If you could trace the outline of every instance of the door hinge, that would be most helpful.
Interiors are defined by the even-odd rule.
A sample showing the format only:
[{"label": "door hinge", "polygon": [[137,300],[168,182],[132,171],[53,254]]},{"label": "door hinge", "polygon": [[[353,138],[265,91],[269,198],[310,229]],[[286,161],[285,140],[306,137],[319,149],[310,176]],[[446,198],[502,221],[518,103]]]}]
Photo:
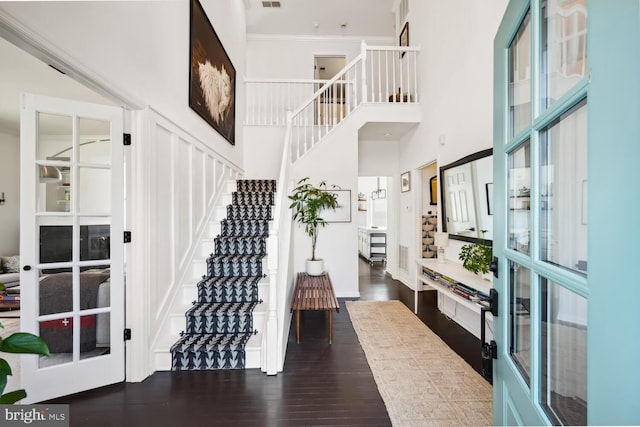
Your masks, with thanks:
[{"label": "door hinge", "polygon": [[124,331],[124,341],[131,340],[132,334],[131,329],[129,328],[125,328]]},{"label": "door hinge", "polygon": [[493,359],[497,359],[497,343],[493,340],[489,343],[482,343],[482,376],[492,383],[493,377]]},{"label": "door hinge", "polygon": [[131,144],[131,134],[129,133],[124,133],[123,136],[123,145],[126,146],[130,146]]},{"label": "door hinge", "polygon": [[499,278],[499,260],[498,258],[494,256],[492,260],[489,264],[489,270],[494,273],[492,274],[496,277],[494,278]]},{"label": "door hinge", "polygon": [[132,239],[131,232],[129,231],[124,231],[124,243],[130,243]]}]

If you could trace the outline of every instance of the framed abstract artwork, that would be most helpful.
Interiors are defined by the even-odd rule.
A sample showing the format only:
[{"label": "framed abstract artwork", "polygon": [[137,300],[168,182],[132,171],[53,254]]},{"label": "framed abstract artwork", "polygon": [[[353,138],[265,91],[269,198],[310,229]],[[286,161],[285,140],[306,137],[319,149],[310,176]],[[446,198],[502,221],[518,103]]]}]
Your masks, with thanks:
[{"label": "framed abstract artwork", "polygon": [[430,178],[429,182],[430,184],[430,205],[437,205],[437,189],[438,185],[437,176],[433,176],[435,177]]},{"label": "framed abstract artwork", "polygon": [[332,193],[336,193],[338,205],[335,209],[323,209],[321,212],[321,217],[326,221],[330,223],[333,222],[351,222],[351,190],[328,190]]},{"label": "framed abstract artwork", "polygon": [[401,192],[406,192],[410,191],[410,171],[404,172],[406,173],[401,174],[401,180],[400,178],[401,186]]},{"label": "framed abstract artwork", "polygon": [[198,0],[190,0],[190,61],[189,84],[189,106],[231,144],[235,146],[235,101],[236,71],[229,57],[212,26],[202,6]]},{"label": "framed abstract artwork", "polygon": [[[409,45],[409,32],[408,21],[407,21],[404,26],[400,34],[399,39],[399,46],[402,47],[408,47]],[[401,57],[405,57],[404,56],[406,52],[402,52]]]}]

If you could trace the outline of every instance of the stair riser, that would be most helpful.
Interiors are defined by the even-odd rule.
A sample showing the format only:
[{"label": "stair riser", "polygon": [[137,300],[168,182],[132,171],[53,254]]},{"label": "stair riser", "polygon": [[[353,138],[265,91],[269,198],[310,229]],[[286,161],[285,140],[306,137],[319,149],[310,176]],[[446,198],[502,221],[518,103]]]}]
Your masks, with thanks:
[{"label": "stair riser", "polygon": [[176,371],[187,370],[203,370],[226,369],[244,369],[246,357],[244,349],[234,351],[215,351],[191,353],[174,353],[172,356],[172,370]]},{"label": "stair riser", "polygon": [[233,192],[232,195],[232,204],[240,206],[251,206],[260,205],[271,206],[275,204],[275,193],[245,193]]},{"label": "stair riser", "polygon": [[257,255],[266,256],[266,238],[260,237],[254,238],[215,238],[215,254],[220,256],[225,255],[231,256],[234,255]]},{"label": "stair riser", "polygon": [[251,334],[228,335],[194,334],[196,335],[185,335],[175,344],[171,347],[172,359],[172,370],[200,370],[223,369],[242,369],[245,365],[245,354],[244,349],[245,345],[252,336]]},{"label": "stair riser", "polygon": [[234,220],[272,220],[272,206],[245,206],[229,205],[226,210],[226,218]]},{"label": "stair riser", "polygon": [[225,258],[219,259],[214,257],[207,260],[207,277],[214,277],[230,276],[237,277],[259,277],[263,275],[263,264],[262,260],[257,259],[237,258],[239,257],[229,258]]},{"label": "stair riser", "polygon": [[[256,369],[261,367],[261,348],[245,348],[245,369]],[[167,350],[162,351],[157,351],[154,358],[156,370],[159,371],[171,371],[171,362],[172,354]]]},{"label": "stair riser", "polygon": [[[172,336],[179,337],[182,332],[185,332],[186,317],[184,313],[175,313],[170,316],[170,320],[169,329],[168,333]],[[251,324],[252,322],[252,329],[248,332],[256,332],[254,331],[262,332],[264,328],[264,323],[266,320],[267,314],[265,305],[265,310],[255,311],[253,312],[252,317]]]},{"label": "stair riser", "polygon": [[[183,296],[181,301],[181,305],[191,306],[193,302],[199,300],[198,294],[198,290],[197,285],[184,285],[182,291]],[[258,284],[258,290],[257,301],[267,301],[269,294],[269,284],[267,279],[262,279]],[[229,302],[229,299],[209,299],[205,298],[200,300],[202,302]]]},{"label": "stair riser", "polygon": [[236,188],[233,190],[235,191],[248,192],[246,193],[256,192],[275,193],[277,186],[275,180],[237,180],[236,183]]},{"label": "stair riser", "polygon": [[232,220],[226,220],[221,222],[221,230],[219,235],[226,237],[268,237],[269,233],[269,221],[254,221]]},{"label": "stair riser", "polygon": [[185,333],[192,334],[198,333],[219,334],[250,333],[253,331],[253,321],[251,316],[188,316],[187,319]]},{"label": "stair riser", "polygon": [[251,302],[259,300],[259,286],[246,284],[242,286],[203,286],[198,290],[197,301],[201,303],[218,303],[241,302]]}]

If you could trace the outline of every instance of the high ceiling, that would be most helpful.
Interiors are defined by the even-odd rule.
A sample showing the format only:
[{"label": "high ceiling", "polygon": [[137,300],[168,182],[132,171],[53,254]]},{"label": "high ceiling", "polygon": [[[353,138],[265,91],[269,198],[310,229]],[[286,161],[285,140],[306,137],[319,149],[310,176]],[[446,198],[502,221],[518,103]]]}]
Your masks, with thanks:
[{"label": "high ceiling", "polygon": [[[280,0],[281,8],[264,8],[261,0],[244,0],[247,8],[247,32],[252,34],[323,36],[376,37],[395,37],[394,18],[392,11],[394,0]],[[0,38],[0,126],[0,130],[15,134],[19,133],[19,117],[20,93],[24,92],[102,104],[111,104],[111,102],[72,79],[60,73],[38,59]]]},{"label": "high ceiling", "polygon": [[38,59],[0,37],[0,94],[0,130],[14,134],[19,134],[20,98],[20,94],[25,92],[48,96],[102,104],[111,104],[109,101],[72,79],[60,73]]},{"label": "high ceiling", "polygon": [[274,35],[278,34],[316,36],[388,37],[395,37],[394,18],[392,11],[394,0],[280,0],[281,8],[264,8],[262,0],[244,0],[247,7],[247,34],[267,34]]}]

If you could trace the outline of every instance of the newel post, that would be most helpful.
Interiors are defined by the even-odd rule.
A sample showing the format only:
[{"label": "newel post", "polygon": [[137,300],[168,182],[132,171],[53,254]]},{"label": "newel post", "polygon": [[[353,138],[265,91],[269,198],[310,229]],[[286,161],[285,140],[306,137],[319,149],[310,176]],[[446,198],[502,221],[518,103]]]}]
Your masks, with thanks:
[{"label": "newel post", "polygon": [[[276,307],[277,309],[277,278],[279,253],[278,235],[272,232],[267,240],[267,251],[268,257],[267,262],[269,278],[269,290],[268,315],[266,329],[266,347],[264,348],[265,360],[265,371],[267,375],[276,375],[278,371],[277,351],[278,347],[278,325]],[[279,217],[273,220],[279,221]]]}]

